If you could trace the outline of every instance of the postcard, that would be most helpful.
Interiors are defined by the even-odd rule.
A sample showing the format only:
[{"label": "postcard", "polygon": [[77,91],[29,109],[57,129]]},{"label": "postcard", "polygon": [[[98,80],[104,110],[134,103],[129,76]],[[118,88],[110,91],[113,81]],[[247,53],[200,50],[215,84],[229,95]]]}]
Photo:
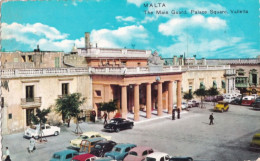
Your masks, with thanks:
[{"label": "postcard", "polygon": [[56,0],[27,1],[2,0],[1,5],[1,140],[2,147],[1,152],[2,160],[23,161],[41,160],[79,161],[108,160],[141,161],[214,160],[259,160],[260,116],[260,31],[260,27],[259,0],[218,0],[214,1],[206,0]]}]

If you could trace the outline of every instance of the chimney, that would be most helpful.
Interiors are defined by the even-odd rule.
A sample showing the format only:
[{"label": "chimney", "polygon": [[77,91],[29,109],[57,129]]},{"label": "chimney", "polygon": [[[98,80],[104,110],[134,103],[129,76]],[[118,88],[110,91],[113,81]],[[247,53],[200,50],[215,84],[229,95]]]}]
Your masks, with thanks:
[{"label": "chimney", "polygon": [[90,48],[90,33],[89,32],[85,32],[85,48]]}]

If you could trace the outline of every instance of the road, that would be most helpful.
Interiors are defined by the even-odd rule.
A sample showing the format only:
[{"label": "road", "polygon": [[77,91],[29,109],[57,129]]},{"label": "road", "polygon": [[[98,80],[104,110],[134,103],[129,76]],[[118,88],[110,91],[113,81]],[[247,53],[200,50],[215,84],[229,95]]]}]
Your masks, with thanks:
[{"label": "road", "polygon": [[[112,136],[112,139],[118,143],[134,143],[138,145],[142,145],[149,146],[155,149],[155,150],[165,152],[172,156],[189,156],[195,159],[207,160],[224,161],[256,160],[260,156],[260,152],[253,152],[248,150],[249,145],[253,135],[257,132],[260,132],[260,111],[254,111],[251,107],[232,105],[231,106],[228,112],[221,113],[213,112],[211,103],[207,103],[205,109],[193,108],[189,111],[181,115],[181,118],[176,120],[171,120],[171,117],[166,117],[154,120],[143,122],[136,122],[134,128],[131,130],[125,130],[118,133],[110,133],[102,131],[103,125],[100,123],[95,124],[91,123],[81,123],[80,126],[83,131],[98,131],[103,134]],[[47,143],[37,143],[37,148],[35,152],[29,154],[26,150],[29,144],[29,140],[22,137],[22,133],[3,136],[3,147],[8,146],[10,150],[12,161],[45,161],[49,160],[54,152],[66,149],[69,145],[69,141],[77,137],[74,133],[75,128],[75,124],[72,124],[70,128],[63,126],[61,134],[55,138],[55,136],[47,137]],[[212,112],[215,119],[214,120],[214,125],[209,125],[209,116]]]}]

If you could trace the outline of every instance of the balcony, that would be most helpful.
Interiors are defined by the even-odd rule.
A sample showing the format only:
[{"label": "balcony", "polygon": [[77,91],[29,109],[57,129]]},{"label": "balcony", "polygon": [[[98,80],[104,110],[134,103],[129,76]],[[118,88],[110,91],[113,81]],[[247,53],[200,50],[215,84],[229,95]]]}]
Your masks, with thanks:
[{"label": "balcony", "polygon": [[41,97],[34,97],[32,98],[21,98],[21,107],[23,108],[27,108],[40,107],[42,103],[41,101]]}]

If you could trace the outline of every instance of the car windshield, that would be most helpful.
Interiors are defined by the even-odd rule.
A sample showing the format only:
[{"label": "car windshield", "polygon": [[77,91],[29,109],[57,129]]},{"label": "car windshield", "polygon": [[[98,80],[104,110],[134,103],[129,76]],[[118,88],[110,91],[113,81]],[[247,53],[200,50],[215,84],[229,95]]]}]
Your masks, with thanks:
[{"label": "car windshield", "polygon": [[88,139],[89,137],[84,135],[79,135],[81,136],[77,138],[79,139]]},{"label": "car windshield", "polygon": [[101,149],[101,145],[95,145],[96,150],[97,149]]},{"label": "car windshield", "polygon": [[117,147],[113,148],[113,151],[118,152],[122,151],[121,150],[121,148]]},{"label": "car windshield", "polygon": [[59,154],[54,154],[53,157],[55,159],[60,159],[61,158]]},{"label": "car windshield", "polygon": [[147,157],[146,156],[146,161],[156,161],[156,159],[155,158]]},{"label": "car windshield", "polygon": [[116,121],[112,119],[111,121],[110,119],[110,123],[117,123],[117,121]]},{"label": "car windshield", "polygon": [[129,155],[132,155],[137,156],[137,153],[135,151],[131,151],[130,153],[129,151]]}]

